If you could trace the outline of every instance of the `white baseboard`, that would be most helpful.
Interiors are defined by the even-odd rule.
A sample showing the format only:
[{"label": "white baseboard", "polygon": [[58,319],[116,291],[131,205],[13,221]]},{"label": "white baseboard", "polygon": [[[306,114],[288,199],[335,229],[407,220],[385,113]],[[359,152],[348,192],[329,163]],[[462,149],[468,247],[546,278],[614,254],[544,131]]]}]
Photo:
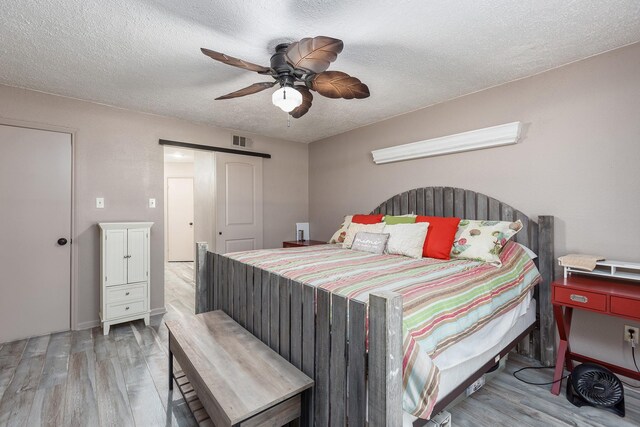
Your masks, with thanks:
[{"label": "white baseboard", "polygon": [[74,329],[75,330],[79,330],[90,329],[95,327],[100,326],[101,321],[98,319],[95,320],[78,323]]},{"label": "white baseboard", "polygon": [[165,314],[167,311],[165,307],[161,307],[153,309],[150,312],[150,316],[153,316]]},{"label": "white baseboard", "polygon": [[[101,325],[101,321],[98,319],[94,320],[78,323],[76,327],[72,330],[81,330],[90,329]],[[153,316],[165,314],[167,311],[165,307],[159,307],[151,310],[150,312],[150,316]]]}]

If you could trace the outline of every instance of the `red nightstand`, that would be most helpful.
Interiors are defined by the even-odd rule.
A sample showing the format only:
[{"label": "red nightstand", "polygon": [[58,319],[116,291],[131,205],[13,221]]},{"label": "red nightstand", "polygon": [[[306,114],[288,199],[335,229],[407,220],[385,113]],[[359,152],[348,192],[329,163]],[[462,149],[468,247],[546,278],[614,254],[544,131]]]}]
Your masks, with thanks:
[{"label": "red nightstand", "polygon": [[310,246],[327,244],[327,242],[314,240],[305,240],[301,241],[284,241],[283,244],[283,248],[295,247],[299,247]]},{"label": "red nightstand", "polygon": [[555,281],[552,285],[552,302],[556,324],[560,338],[554,376],[554,383],[551,390],[553,394],[558,395],[560,391],[563,366],[570,371],[574,368],[572,361],[599,364],[617,373],[640,381],[640,374],[635,371],[575,353],[570,350],[569,339],[573,308],[581,309],[608,315],[640,321],[640,284],[606,278],[572,275],[565,279]]}]

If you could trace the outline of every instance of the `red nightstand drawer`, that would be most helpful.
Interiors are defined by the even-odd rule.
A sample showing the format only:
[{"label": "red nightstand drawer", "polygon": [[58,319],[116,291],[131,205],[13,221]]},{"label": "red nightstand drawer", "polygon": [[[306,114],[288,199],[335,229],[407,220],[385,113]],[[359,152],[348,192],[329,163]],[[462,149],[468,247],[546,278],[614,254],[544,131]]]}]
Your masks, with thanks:
[{"label": "red nightstand drawer", "polygon": [[629,299],[615,296],[611,296],[611,311],[612,313],[635,318],[640,320],[640,300]]},{"label": "red nightstand drawer", "polygon": [[607,309],[607,295],[596,293],[557,286],[554,287],[555,291],[554,300],[561,304],[576,307],[605,312]]}]

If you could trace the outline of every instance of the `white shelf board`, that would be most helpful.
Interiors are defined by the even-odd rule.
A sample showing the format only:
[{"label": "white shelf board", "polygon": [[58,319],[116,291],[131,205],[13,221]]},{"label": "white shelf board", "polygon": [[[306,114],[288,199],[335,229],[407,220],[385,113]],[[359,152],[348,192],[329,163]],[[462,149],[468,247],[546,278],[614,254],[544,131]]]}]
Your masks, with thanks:
[{"label": "white shelf board", "polygon": [[514,122],[505,124],[471,131],[400,145],[371,151],[375,163],[380,164],[441,155],[514,144],[518,143],[522,126],[522,122]]},{"label": "white shelf board", "polygon": [[570,267],[564,267],[564,277],[566,278],[569,273],[572,273],[619,279],[636,281],[640,282],[640,263],[611,260],[604,260],[596,263],[596,268],[592,271],[588,271]]}]

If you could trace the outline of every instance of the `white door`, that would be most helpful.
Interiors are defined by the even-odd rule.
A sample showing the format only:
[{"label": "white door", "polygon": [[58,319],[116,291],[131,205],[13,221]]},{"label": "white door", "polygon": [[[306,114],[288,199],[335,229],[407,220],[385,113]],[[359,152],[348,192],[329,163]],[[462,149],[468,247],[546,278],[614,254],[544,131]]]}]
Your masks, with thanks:
[{"label": "white door", "polygon": [[168,257],[168,261],[194,261],[194,247],[195,249],[193,220],[194,216],[194,187],[193,178],[168,178],[167,187],[167,217],[168,224],[167,229]]},{"label": "white door", "polygon": [[106,239],[106,269],[105,273],[107,286],[114,285],[127,284],[127,257],[128,253],[127,246],[127,230],[122,229],[120,230],[107,230],[105,235]]},{"label": "white door", "polygon": [[32,336],[70,329],[71,252],[70,247],[71,233],[72,145],[71,134],[0,125],[0,343]]},{"label": "white door", "polygon": [[262,186],[262,158],[222,153],[216,153],[216,202],[217,220],[216,233],[216,252],[223,253],[259,249],[263,248],[263,209]]},{"label": "white door", "polygon": [[148,273],[146,267],[147,263],[146,258],[148,256],[147,251],[147,236],[148,230],[144,229],[128,229],[127,234],[127,282],[130,283],[142,282],[147,280],[147,275]]}]

